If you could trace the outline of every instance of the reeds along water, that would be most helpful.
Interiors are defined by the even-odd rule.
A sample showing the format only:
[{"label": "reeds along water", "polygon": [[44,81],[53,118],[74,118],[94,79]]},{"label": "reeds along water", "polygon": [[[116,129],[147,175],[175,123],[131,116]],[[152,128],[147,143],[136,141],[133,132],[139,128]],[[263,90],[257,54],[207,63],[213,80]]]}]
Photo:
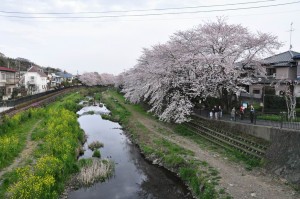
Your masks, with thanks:
[{"label": "reeds along water", "polygon": [[77,177],[78,183],[83,186],[88,186],[100,181],[104,180],[112,175],[114,168],[114,164],[112,161],[108,160],[92,159],[92,160],[91,164],[88,165],[83,167]]}]

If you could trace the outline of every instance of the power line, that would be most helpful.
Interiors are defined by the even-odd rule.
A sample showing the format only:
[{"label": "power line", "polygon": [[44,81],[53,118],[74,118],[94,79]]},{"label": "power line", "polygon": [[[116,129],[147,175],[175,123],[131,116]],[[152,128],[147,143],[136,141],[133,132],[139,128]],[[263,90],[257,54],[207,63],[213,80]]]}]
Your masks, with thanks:
[{"label": "power line", "polygon": [[[180,20],[187,20],[202,19],[206,18],[209,19],[217,17],[215,16],[203,16],[201,17],[187,17],[181,18],[183,17],[175,18],[154,18],[145,20],[143,19],[133,19],[109,20],[100,20],[102,21],[96,20],[62,20],[59,22],[76,22],[74,23],[81,22],[85,23],[88,22],[101,22],[99,23],[106,22],[138,22],[143,21],[141,22],[148,21],[161,21]],[[225,16],[230,18],[234,17],[240,17],[257,16],[270,15],[270,14],[274,15],[283,14],[289,14],[297,12],[300,12],[300,10],[285,10],[287,11],[277,12],[266,12],[258,14],[245,14],[231,15],[227,15]],[[31,20],[29,19],[12,19],[12,21],[21,22],[28,22]],[[48,21],[44,20],[42,21],[37,21],[40,22],[46,22],[44,23],[50,22],[54,22],[49,20]]]},{"label": "power line", "polygon": [[219,7],[228,6],[243,5],[260,3],[269,2],[273,2],[278,0],[262,0],[260,1],[256,1],[246,2],[236,3],[222,4],[208,5],[196,6],[176,7],[163,8],[149,9],[142,9],[130,10],[110,11],[103,11],[95,12],[97,11],[78,12],[24,12],[12,11],[8,11],[0,10],[0,13],[11,14],[30,14],[49,15],[64,15],[83,14],[97,14],[114,13],[118,13],[135,12],[139,12],[156,11],[175,10],[191,9],[202,8]]},{"label": "power line", "polygon": [[285,3],[268,5],[260,6],[247,7],[235,8],[222,9],[214,10],[191,11],[179,12],[155,13],[143,14],[118,15],[111,15],[91,16],[62,16],[58,17],[52,16],[45,16],[47,17],[41,16],[27,16],[7,15],[0,15],[1,17],[14,18],[27,18],[34,19],[39,18],[44,19],[49,19],[53,18],[60,19],[79,19],[108,18],[112,18],[131,17],[139,17],[152,16],[171,15],[191,14],[202,13],[216,12],[225,11],[230,11],[243,10],[254,9],[272,7],[282,6],[286,5],[290,5],[300,3],[300,1],[295,1],[293,2]]}]

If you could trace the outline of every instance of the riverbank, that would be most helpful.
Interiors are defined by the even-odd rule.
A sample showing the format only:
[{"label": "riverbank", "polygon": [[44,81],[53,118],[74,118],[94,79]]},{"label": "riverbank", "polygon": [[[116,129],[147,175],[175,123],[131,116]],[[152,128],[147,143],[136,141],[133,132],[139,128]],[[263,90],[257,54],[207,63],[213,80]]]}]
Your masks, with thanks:
[{"label": "riverbank", "polygon": [[[77,102],[81,97],[79,93],[73,93],[53,103],[45,108],[32,109],[15,115],[11,118],[5,119],[1,127],[3,131],[0,136],[0,140],[7,140],[13,142],[7,146],[13,146],[18,145],[17,139],[22,139],[21,147],[14,156],[15,157],[26,152],[26,156],[20,158],[22,161],[15,160],[11,168],[11,161],[4,165],[10,167],[3,167],[3,175],[0,180],[0,198],[57,198],[63,190],[65,183],[73,173],[78,171],[76,155],[75,151],[80,146],[83,141],[83,133],[79,126],[75,112],[78,108]],[[27,122],[29,126],[37,124],[28,131],[22,124]],[[11,130],[18,132],[17,134],[11,132]],[[9,139],[7,138],[12,134],[13,137]],[[24,149],[25,144],[28,148]],[[8,152],[12,150],[8,148]]]},{"label": "riverbank", "polygon": [[120,122],[126,129],[131,136],[135,143],[139,145],[141,150],[145,155],[149,159],[155,164],[161,165],[176,173],[190,188],[195,196],[199,198],[260,198],[297,198],[299,197],[295,191],[287,186],[283,182],[268,175],[260,168],[247,169],[247,162],[232,161],[232,158],[225,153],[221,153],[217,150],[209,150],[216,147],[206,147],[211,144],[196,136],[186,136],[183,131],[181,134],[175,133],[177,125],[171,125],[160,122],[154,117],[147,113],[141,106],[128,104],[121,95],[114,91],[103,92],[103,98],[108,107],[113,113],[110,119]]},{"label": "riverbank", "polygon": [[169,138],[169,129],[165,128],[162,123],[158,122],[155,118],[148,114],[139,106],[126,104],[122,96],[113,91],[103,92],[103,98],[105,103],[112,112],[111,119],[115,121],[119,121],[129,134],[134,142],[140,147],[141,151],[147,159],[158,165],[162,166],[175,173],[186,183],[196,198],[231,198],[222,187],[218,186],[218,182],[220,178],[216,169],[212,167],[206,162],[195,158],[195,152],[180,146],[180,145]]}]

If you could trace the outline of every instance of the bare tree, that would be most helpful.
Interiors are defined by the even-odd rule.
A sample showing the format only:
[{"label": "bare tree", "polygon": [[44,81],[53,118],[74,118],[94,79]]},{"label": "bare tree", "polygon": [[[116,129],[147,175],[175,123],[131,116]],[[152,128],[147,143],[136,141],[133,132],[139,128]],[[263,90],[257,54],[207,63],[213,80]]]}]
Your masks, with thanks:
[{"label": "bare tree", "polygon": [[288,120],[292,120],[295,119],[296,115],[296,102],[295,87],[298,83],[298,81],[296,80],[282,79],[277,82],[272,83],[271,85],[276,85],[274,86],[278,88],[280,87],[282,89],[280,94],[284,96],[286,104],[287,110],[287,114]]}]

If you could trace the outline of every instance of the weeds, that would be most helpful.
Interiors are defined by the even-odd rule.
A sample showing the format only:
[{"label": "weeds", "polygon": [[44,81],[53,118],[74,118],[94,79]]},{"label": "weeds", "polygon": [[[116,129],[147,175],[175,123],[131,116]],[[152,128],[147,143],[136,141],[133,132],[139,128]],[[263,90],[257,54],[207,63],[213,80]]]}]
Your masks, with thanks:
[{"label": "weeds", "polygon": [[104,147],[104,144],[98,141],[93,141],[95,142],[90,143],[88,146],[89,149],[93,151],[96,149],[98,149]]},{"label": "weeds", "polygon": [[[34,153],[35,160],[26,166],[20,167],[4,177],[4,182],[0,189],[0,196],[12,198],[58,198],[60,193],[64,188],[63,186],[65,182],[71,174],[78,171],[78,167],[76,159],[76,150],[84,138],[84,135],[78,124],[76,114],[67,109],[75,110],[77,106],[73,106],[73,102],[81,97],[73,93],[67,97],[67,101],[63,100],[50,105],[50,106],[45,109],[35,109],[26,115],[29,118],[41,117],[45,119],[33,133],[31,137],[35,140],[40,142]],[[17,116],[17,118],[12,120],[8,120],[4,128],[10,128],[17,124],[17,122],[22,120],[22,116]],[[4,192],[6,192],[6,196],[4,196]]]},{"label": "weeds", "polygon": [[[103,98],[107,106],[111,111],[113,119],[121,122],[137,143],[146,157],[163,166],[177,173],[180,177],[191,189],[194,195],[198,198],[214,199],[218,197],[219,193],[216,191],[215,186],[220,178],[216,170],[209,168],[208,163],[193,159],[194,153],[181,147],[174,143],[156,136],[153,136],[145,126],[137,121],[136,120],[131,112],[127,110],[124,104],[127,104],[123,97],[113,90],[103,95]],[[147,113],[138,105],[125,105],[131,107],[133,111],[140,113],[144,117],[158,121]],[[191,136],[194,134],[190,132],[183,132],[187,136]]]},{"label": "weeds", "polygon": [[77,180],[80,186],[89,186],[99,181],[103,181],[108,178],[113,174],[114,168],[114,163],[111,161],[107,160],[91,159],[87,159],[89,160],[85,160],[85,161],[80,171],[80,172],[77,177]]},{"label": "weeds", "polygon": [[92,157],[94,157],[101,158],[101,154],[99,150],[97,148],[93,153]]}]

